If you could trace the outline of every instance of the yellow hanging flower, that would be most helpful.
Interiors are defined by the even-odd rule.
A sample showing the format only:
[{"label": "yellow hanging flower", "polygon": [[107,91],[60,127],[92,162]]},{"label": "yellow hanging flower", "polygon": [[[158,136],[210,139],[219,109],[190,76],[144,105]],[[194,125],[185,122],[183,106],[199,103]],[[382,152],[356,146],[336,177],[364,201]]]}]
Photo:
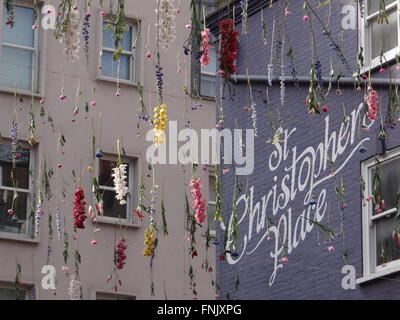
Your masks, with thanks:
[{"label": "yellow hanging flower", "polygon": [[164,103],[158,107],[154,107],[154,115],[153,124],[155,133],[154,142],[157,146],[164,143],[162,136],[165,131],[167,124],[168,119],[167,116],[167,107]]},{"label": "yellow hanging flower", "polygon": [[144,237],[145,238],[144,243],[145,246],[143,250],[143,255],[146,257],[151,257],[154,253],[154,244],[155,240],[154,233],[154,229],[151,225],[149,228],[145,230]]}]

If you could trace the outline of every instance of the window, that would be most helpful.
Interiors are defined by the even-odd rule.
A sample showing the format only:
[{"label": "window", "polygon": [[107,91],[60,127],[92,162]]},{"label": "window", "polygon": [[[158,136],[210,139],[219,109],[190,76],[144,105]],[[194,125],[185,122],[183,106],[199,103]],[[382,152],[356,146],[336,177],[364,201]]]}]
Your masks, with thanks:
[{"label": "window", "polygon": [[126,204],[121,205],[118,199],[116,199],[116,195],[114,189],[113,170],[111,170],[117,166],[116,158],[106,156],[102,159],[99,159],[98,166],[98,181],[99,187],[102,191],[103,200],[104,218],[110,221],[114,221],[118,219],[133,223],[134,218],[133,213],[134,206],[133,203],[136,200],[133,191],[136,186],[134,182],[136,175],[137,177],[135,170],[137,166],[135,165],[136,161],[123,161],[126,165],[128,193],[126,197]]},{"label": "window", "polygon": [[30,296],[31,288],[25,287],[26,286],[21,287],[21,286],[17,289],[14,284],[10,283],[0,283],[0,300],[29,300]]},{"label": "window", "polygon": [[[382,63],[389,61],[395,58],[398,52],[399,40],[399,27],[398,10],[399,0],[386,0],[386,13],[388,17],[388,22],[387,24],[384,18],[383,21],[379,21],[384,11],[380,9],[380,1],[374,0],[367,0],[369,1],[364,1],[365,5],[363,17],[360,19],[361,41],[360,45],[364,48],[366,64],[373,68],[378,66]],[[381,51],[383,55],[381,60]]]},{"label": "window", "polygon": [[216,81],[216,73],[217,63],[216,50],[214,46],[210,45],[209,51],[209,55],[210,61],[208,65],[204,67],[203,65],[201,68],[201,73],[200,94],[201,96],[214,98],[216,95],[215,91]]},{"label": "window", "polygon": [[96,300],[136,300],[136,296],[132,295],[125,294],[101,292],[96,292]]},{"label": "window", "polygon": [[393,269],[393,267],[400,271],[400,217],[397,217],[398,213],[397,207],[400,200],[400,149],[390,152],[377,161],[373,158],[362,163],[362,174],[365,185],[365,189],[363,209],[363,223],[364,277],[366,277]]},{"label": "window", "polygon": [[113,55],[116,49],[115,40],[113,37],[114,33],[110,28],[113,24],[107,20],[102,23],[102,40],[101,63],[101,77],[108,79],[118,79],[123,82],[132,83],[136,83],[136,66],[137,64],[135,44],[137,35],[137,24],[128,24],[128,28],[124,33],[123,39],[121,45],[123,54],[118,56],[117,60],[113,61]]},{"label": "window", "polygon": [[34,24],[34,12],[33,8],[19,5],[14,5],[15,17],[15,26],[11,28],[5,24],[7,17],[7,10],[3,4],[3,16],[0,29],[2,30],[1,38],[0,61],[0,87],[11,89],[16,89],[37,92],[38,64],[38,29],[34,30],[31,28]]},{"label": "window", "polygon": [[[21,147],[17,148],[16,167],[12,170],[11,149],[10,145],[2,144],[0,146],[0,235],[3,234],[31,235],[30,225],[31,225],[28,213],[29,203],[31,203],[31,180],[32,156],[30,149]],[[11,214],[10,210],[14,211]],[[13,174],[14,179],[11,178]]]},{"label": "window", "polygon": [[209,187],[208,200],[207,217],[210,229],[210,235],[215,237],[216,235],[216,221],[214,221],[215,216],[216,204],[216,196],[215,189],[216,179],[213,175],[209,175]]}]

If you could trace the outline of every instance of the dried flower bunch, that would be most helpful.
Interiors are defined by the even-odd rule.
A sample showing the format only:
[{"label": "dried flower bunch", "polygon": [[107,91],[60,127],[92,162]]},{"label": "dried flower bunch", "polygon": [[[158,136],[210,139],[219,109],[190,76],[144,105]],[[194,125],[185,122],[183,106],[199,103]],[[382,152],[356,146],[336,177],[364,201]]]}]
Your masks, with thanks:
[{"label": "dried flower bunch", "polygon": [[84,191],[82,187],[78,186],[75,191],[73,204],[74,224],[74,228],[81,229],[85,229],[84,222],[87,219],[85,205],[86,205],[84,193]]},{"label": "dried flower bunch", "polygon": [[219,24],[221,43],[221,50],[219,53],[218,61],[220,62],[219,72],[223,78],[227,78],[231,75],[236,73],[236,62],[238,50],[238,37],[239,33],[234,29],[234,24],[233,20],[222,20]]},{"label": "dried flower bunch", "polygon": [[114,190],[116,194],[116,199],[119,200],[119,201],[121,205],[126,204],[126,202],[125,198],[128,192],[127,181],[126,182],[127,177],[127,173],[126,171],[127,165],[125,164],[121,164],[114,168],[113,167],[113,172],[112,176],[114,179]]},{"label": "dried flower bunch", "polygon": [[152,226],[149,226],[149,228],[145,230],[144,237],[144,246],[143,255],[146,257],[151,257],[154,253],[154,246],[155,242],[154,229]]},{"label": "dried flower bunch", "polygon": [[156,9],[156,13],[158,17],[158,22],[155,24],[159,31],[159,39],[160,43],[163,48],[168,49],[175,38],[175,17],[174,12],[175,12],[172,0],[158,0],[158,9]]}]

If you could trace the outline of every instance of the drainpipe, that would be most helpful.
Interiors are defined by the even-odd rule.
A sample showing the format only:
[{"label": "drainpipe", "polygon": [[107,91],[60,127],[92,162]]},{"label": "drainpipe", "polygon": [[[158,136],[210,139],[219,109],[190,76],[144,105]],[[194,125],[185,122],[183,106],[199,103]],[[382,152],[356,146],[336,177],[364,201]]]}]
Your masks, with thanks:
[{"label": "drainpipe", "polygon": [[[374,78],[370,79],[370,80],[373,85],[378,86],[389,86],[389,84],[400,85],[400,79],[392,79],[392,81],[387,78]],[[291,77],[284,77],[285,83],[298,83],[302,85],[308,85],[310,81],[310,77],[302,76],[298,76],[296,81]],[[251,82],[258,83],[267,83],[268,79],[267,76],[255,75],[250,75],[249,78]],[[355,82],[353,78],[349,77],[344,77],[339,79],[339,84],[343,85],[354,86]],[[247,82],[248,80],[247,75],[233,75],[232,78],[234,82]],[[322,77],[322,81],[326,84],[330,82],[334,84],[338,82],[334,79],[331,79],[327,77]],[[280,82],[283,77],[274,77],[272,82]]]}]

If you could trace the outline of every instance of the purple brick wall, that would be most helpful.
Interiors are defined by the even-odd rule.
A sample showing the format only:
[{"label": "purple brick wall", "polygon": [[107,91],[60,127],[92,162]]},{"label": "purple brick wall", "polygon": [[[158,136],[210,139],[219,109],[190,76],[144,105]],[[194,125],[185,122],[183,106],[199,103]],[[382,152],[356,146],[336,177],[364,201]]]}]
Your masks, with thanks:
[{"label": "purple brick wall", "polygon": [[[269,254],[274,250],[275,240],[272,234],[270,240],[265,239],[254,252],[248,254],[262,237],[266,228],[258,234],[253,225],[252,238],[247,243],[245,252],[238,263],[231,265],[226,261],[219,261],[217,267],[217,280],[221,289],[220,298],[243,299],[396,299],[400,297],[399,278],[396,274],[361,285],[357,285],[355,290],[342,290],[341,281],[344,276],[341,272],[343,265],[354,265],[359,279],[363,271],[362,240],[362,218],[360,188],[360,162],[381,152],[381,144],[376,138],[379,131],[379,121],[375,122],[369,133],[362,132],[358,124],[355,134],[355,140],[333,164],[336,171],[354,149],[355,153],[341,171],[315,188],[312,193],[317,196],[325,189],[327,210],[321,223],[337,232],[340,227],[341,213],[335,187],[343,177],[347,208],[344,212],[344,238],[335,237],[332,244],[336,249],[331,253],[326,249],[330,244],[326,243],[316,225],[288,256],[288,261],[278,271],[273,285],[269,287],[269,281],[274,269],[274,260]],[[298,154],[310,146],[316,148],[324,139],[324,126],[329,116],[329,134],[335,129],[338,134],[344,115],[343,107],[348,115],[363,102],[364,92],[357,92],[352,85],[341,86],[342,95],[336,94],[335,84],[326,104],[330,112],[315,116],[309,115],[305,103],[308,85],[302,84],[299,91],[291,84],[286,84],[286,104],[280,108],[284,129],[298,128],[288,140],[289,157],[273,173],[268,167],[268,160],[276,148],[267,142],[269,125],[266,106],[263,101],[266,94],[266,83],[253,83],[252,88],[257,110],[258,136],[255,141],[255,169],[252,175],[240,177],[244,190],[247,184],[254,187],[253,203],[260,201],[274,185],[274,176],[280,183],[292,161],[292,150],[295,146]],[[251,75],[265,75],[271,51],[270,43],[273,17],[279,19],[282,11],[279,7],[284,1],[274,3],[274,9],[264,8],[264,17],[267,25],[268,45],[264,46],[261,40],[260,11],[248,18],[249,35],[240,37],[238,74],[245,74],[247,66]],[[293,0],[288,3],[292,15],[287,18],[284,53],[291,46],[294,50],[296,70],[299,76],[308,76],[311,62],[310,24],[303,21],[303,1]],[[236,128],[235,119],[240,129],[252,128],[251,113],[244,111],[243,106],[250,106],[249,90],[245,82],[235,84],[235,96],[230,100],[228,91],[224,93],[223,103],[225,119],[224,128]],[[331,47],[315,17],[311,15],[317,46],[317,55],[322,65],[323,75],[327,77],[331,62],[336,75],[340,69],[344,74],[349,75]],[[288,216],[288,207],[292,210],[292,229],[302,211],[308,207],[303,204],[307,191],[299,192],[295,198],[274,216],[269,203],[266,212],[268,217],[273,218],[276,224],[282,215]],[[343,30],[343,40],[345,55],[351,67],[355,70],[357,51],[357,30]],[[225,221],[229,219],[234,186],[234,170],[222,176]],[[352,1],[333,1],[329,27],[336,40],[341,31],[342,6]],[[249,232],[249,213],[240,224],[236,251],[240,254],[243,250],[244,238]],[[275,83],[269,90],[269,100],[276,109],[280,103],[280,92],[279,83]],[[388,149],[397,147],[400,136],[398,128],[394,130],[388,129]],[[375,87],[382,98],[382,111],[384,116],[387,109],[387,86]],[[363,138],[371,138],[364,145],[368,150],[361,154],[356,146]],[[219,230],[218,237],[221,243],[217,248],[217,258],[223,250],[223,231]],[[327,8],[316,10],[323,21],[327,21]],[[239,219],[243,211],[243,202],[238,207]],[[347,262],[343,260],[344,246],[348,253]],[[319,178],[329,175],[329,169],[320,174]],[[379,77],[389,77],[388,72]],[[240,23],[235,27],[241,31]],[[310,1],[314,6],[318,1]],[[240,284],[235,288],[238,279]],[[290,70],[285,72],[289,76]],[[392,68],[394,76],[396,71]]]}]

